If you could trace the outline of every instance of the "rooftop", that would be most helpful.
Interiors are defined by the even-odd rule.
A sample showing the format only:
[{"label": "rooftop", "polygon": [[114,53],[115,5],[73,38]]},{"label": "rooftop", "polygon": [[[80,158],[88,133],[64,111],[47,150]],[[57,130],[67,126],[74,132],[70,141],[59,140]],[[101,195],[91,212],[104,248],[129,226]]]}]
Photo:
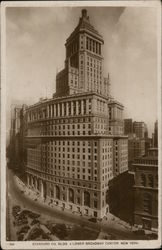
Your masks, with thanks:
[{"label": "rooftop", "polygon": [[79,22],[77,26],[68,38],[67,37],[66,43],[68,43],[77,33],[81,31],[84,32],[89,32],[93,37],[93,35],[97,36],[97,38],[103,42],[103,38],[95,28],[91,25],[89,20],[89,16],[87,16],[87,11],[86,9],[82,9],[82,16],[80,17]]}]

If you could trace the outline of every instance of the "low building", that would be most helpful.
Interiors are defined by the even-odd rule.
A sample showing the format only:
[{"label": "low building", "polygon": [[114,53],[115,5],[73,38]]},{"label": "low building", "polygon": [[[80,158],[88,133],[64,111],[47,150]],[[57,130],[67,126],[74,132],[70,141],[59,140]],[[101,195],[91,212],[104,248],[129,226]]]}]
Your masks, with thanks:
[{"label": "low building", "polygon": [[128,137],[128,166],[129,170],[132,170],[132,164],[135,158],[140,157],[145,155],[145,139],[141,139],[136,137],[135,135],[132,135]]},{"label": "low building", "polygon": [[148,132],[147,125],[143,122],[142,121],[140,122],[134,121],[133,124],[133,133],[137,134],[136,135],[136,137],[141,138],[139,139],[147,138],[148,134]]},{"label": "low building", "polygon": [[132,119],[124,119],[124,134],[126,135],[134,133],[133,132],[133,123]]},{"label": "low building", "polygon": [[14,170],[17,170],[23,173],[25,173],[26,152],[25,147],[25,128],[26,124],[24,118],[25,111],[26,109],[26,105],[17,106],[13,105],[11,109],[11,121],[10,138],[9,151],[8,155],[9,159],[9,167]]},{"label": "low building", "polygon": [[154,125],[154,133],[152,135],[152,146],[154,147],[158,147],[158,121],[156,121]]},{"label": "low building", "polygon": [[109,188],[108,194],[107,201],[109,205],[109,211],[116,216],[125,221],[131,224],[133,223],[134,202],[133,188],[134,184],[134,174],[127,171],[110,180],[108,184]]},{"label": "low building", "polygon": [[140,227],[145,228],[143,229],[156,230],[158,227],[158,149],[156,148],[152,148],[148,151],[148,155],[140,158],[136,159],[133,164],[135,175],[134,195],[135,199],[134,218],[134,224],[138,225]]},{"label": "low building", "polygon": [[149,150],[152,146],[152,138],[149,138],[149,137],[145,139],[145,154],[147,155]]}]

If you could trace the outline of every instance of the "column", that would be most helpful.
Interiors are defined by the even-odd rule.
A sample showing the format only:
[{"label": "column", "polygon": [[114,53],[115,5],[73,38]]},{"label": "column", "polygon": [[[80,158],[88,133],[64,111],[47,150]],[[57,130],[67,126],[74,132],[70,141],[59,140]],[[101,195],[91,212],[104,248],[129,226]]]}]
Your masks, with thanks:
[{"label": "column", "polygon": [[54,109],[54,117],[56,117],[56,104],[53,105]]},{"label": "column", "polygon": [[51,105],[49,105],[49,117],[51,117]]},{"label": "column", "polygon": [[49,105],[47,105],[47,118],[49,118]]},{"label": "column", "polygon": [[104,114],[108,114],[108,109],[107,102],[105,102],[104,105]]},{"label": "column", "polygon": [[53,105],[51,105],[51,118],[53,115]]},{"label": "column", "polygon": [[71,115],[73,115],[73,101],[71,101]]},{"label": "column", "polygon": [[33,176],[31,176],[31,187],[33,187]]},{"label": "column", "polygon": [[83,100],[81,100],[81,115],[85,114],[84,113]]},{"label": "column", "polygon": [[64,116],[64,103],[62,103],[62,116]]},{"label": "column", "polygon": [[81,200],[81,205],[84,206],[84,191],[82,189]]},{"label": "column", "polygon": [[94,114],[97,109],[96,107],[97,101],[96,99],[92,98],[91,101],[91,113]]},{"label": "column", "polygon": [[60,103],[57,104],[58,110],[58,117],[60,117]]},{"label": "column", "polygon": [[54,184],[53,189],[53,197],[55,200],[56,196],[56,188]]},{"label": "column", "polygon": [[35,189],[37,190],[38,185],[37,184],[37,178],[35,178]]},{"label": "column", "polygon": [[114,107],[114,118],[117,119],[117,109],[118,108]]},{"label": "column", "polygon": [[51,117],[55,116],[54,115],[54,105],[51,105]]},{"label": "column", "polygon": [[99,43],[97,43],[97,54],[99,54]]},{"label": "column", "polygon": [[43,197],[44,193],[43,186],[43,182],[44,181],[40,180],[41,190],[41,197]]},{"label": "column", "polygon": [[69,202],[69,191],[67,187],[66,194],[66,202]]},{"label": "column", "polygon": [[69,110],[68,107],[69,103],[67,101],[66,106],[66,116],[70,115],[69,114]]},{"label": "column", "polygon": [[86,99],[86,114],[89,114],[89,101],[90,100]]},{"label": "column", "polygon": [[76,114],[77,116],[79,112],[78,111],[78,101],[76,101]]},{"label": "column", "polygon": [[29,186],[29,175],[27,173],[27,186]]}]

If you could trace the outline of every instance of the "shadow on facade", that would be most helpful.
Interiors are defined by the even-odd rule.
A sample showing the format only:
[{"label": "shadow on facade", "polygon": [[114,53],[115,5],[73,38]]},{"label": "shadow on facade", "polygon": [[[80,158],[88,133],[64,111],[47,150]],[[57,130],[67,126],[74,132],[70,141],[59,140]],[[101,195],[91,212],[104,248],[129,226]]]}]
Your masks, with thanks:
[{"label": "shadow on facade", "polygon": [[123,220],[133,225],[134,200],[133,188],[134,182],[134,175],[127,172],[122,174],[121,174],[113,179],[114,180],[109,181],[109,190],[107,194],[107,202],[109,205],[109,209],[110,213],[111,213]]}]

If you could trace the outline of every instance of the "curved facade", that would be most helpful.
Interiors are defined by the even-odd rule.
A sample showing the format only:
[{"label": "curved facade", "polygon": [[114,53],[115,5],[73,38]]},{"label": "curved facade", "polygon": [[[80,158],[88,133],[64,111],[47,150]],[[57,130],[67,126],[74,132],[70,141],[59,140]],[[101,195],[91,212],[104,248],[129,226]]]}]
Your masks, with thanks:
[{"label": "curved facade", "polygon": [[41,194],[43,198],[48,199],[54,204],[78,213],[79,214],[102,218],[109,210],[107,201],[108,184],[109,180],[122,172],[127,171],[127,137],[123,135],[123,120],[122,116],[123,106],[110,98],[109,91],[109,81],[102,77],[102,68],[101,64],[103,63],[102,50],[103,39],[95,29],[90,25],[89,18],[85,10],[83,10],[78,26],[66,41],[66,50],[65,69],[57,74],[56,81],[56,93],[52,99],[47,99],[28,107],[25,114],[26,124],[26,136],[27,164],[26,168],[28,185]]}]

